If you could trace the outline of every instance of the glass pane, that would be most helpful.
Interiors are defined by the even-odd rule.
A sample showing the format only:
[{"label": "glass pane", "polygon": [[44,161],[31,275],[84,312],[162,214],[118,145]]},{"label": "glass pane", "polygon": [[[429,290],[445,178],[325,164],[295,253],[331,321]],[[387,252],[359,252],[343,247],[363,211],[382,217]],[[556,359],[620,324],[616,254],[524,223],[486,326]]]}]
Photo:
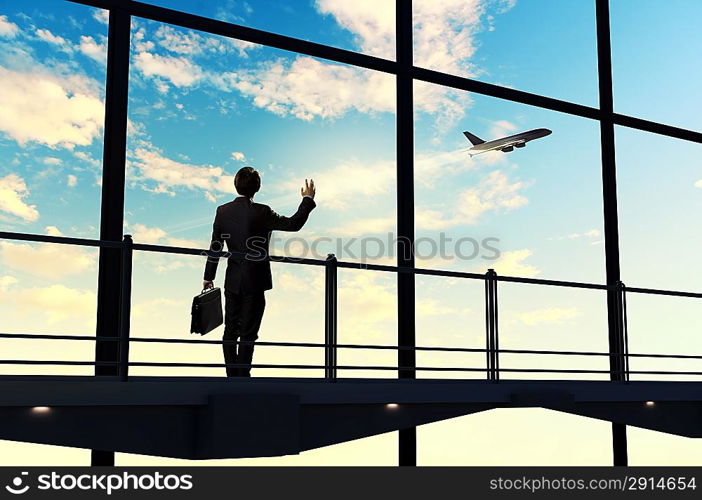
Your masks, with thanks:
[{"label": "glass pane", "polygon": [[700,453],[702,449],[702,441],[697,438],[691,438],[679,436],[633,427],[627,427],[627,438],[629,465],[634,466],[698,466]]},{"label": "glass pane", "polygon": [[[634,293],[627,293],[627,313],[629,352],[633,354],[656,354],[698,356],[702,357],[702,343],[696,326],[702,309],[702,299],[663,296]],[[702,376],[702,359],[631,357],[630,362],[630,371],[656,371],[700,373],[701,375],[684,374],[680,375],[672,375],[652,373],[631,374],[631,380],[700,380]]]},{"label": "glass pane", "polygon": [[397,433],[387,433],[379,435],[306,451],[296,455],[289,455],[277,457],[267,457],[232,459],[192,460],[179,459],[122,453],[117,453],[115,457],[115,465],[120,466],[196,466],[327,466],[332,465],[337,466],[392,466],[397,465]]},{"label": "glass pane", "polygon": [[[608,353],[608,341],[606,295],[605,291],[510,283],[498,283],[499,327],[499,349],[558,351]],[[569,370],[606,371],[610,368],[607,356],[515,353],[500,353],[500,369],[533,370]],[[595,380],[609,380],[609,373],[525,372],[514,371],[502,373],[501,378],[510,379]]]},{"label": "glass pane", "polygon": [[107,22],[106,12],[68,2],[10,0],[2,2],[0,9],[0,229],[20,232],[43,233],[49,229],[73,236],[96,237],[99,231],[102,149]]},{"label": "glass pane", "polygon": [[702,84],[702,70],[698,64],[702,37],[698,21],[702,13],[702,3],[696,0],[678,0],[665,9],[656,0],[611,0],[610,7],[615,110],[620,113],[696,130],[702,130],[701,107],[699,89]]},{"label": "glass pane", "polygon": [[629,286],[696,291],[700,291],[699,277],[702,273],[702,263],[699,258],[702,236],[699,230],[699,215],[702,211],[702,171],[699,166],[699,156],[702,152],[702,145],[621,127],[616,127],[616,140],[619,217],[622,279]]},{"label": "glass pane", "polygon": [[416,345],[422,347],[449,348],[461,348],[467,351],[443,351],[421,350],[416,353],[417,366],[429,368],[453,368],[464,369],[455,371],[425,370],[417,372],[417,378],[459,378],[486,379],[486,359],[484,280],[478,280],[417,275],[416,280]]},{"label": "glass pane", "polygon": [[[397,346],[397,279],[394,273],[376,272],[364,270],[350,270],[344,269],[339,271],[338,282],[338,343],[343,344],[355,344],[379,346]],[[338,378],[397,378],[397,368],[398,358],[397,351],[393,349],[346,349],[339,349],[337,354],[339,366],[369,367],[387,367],[392,369],[378,369],[374,370],[358,369],[338,370]]]},{"label": "glass pane", "polygon": [[[271,254],[322,259],[334,252],[340,260],[386,262],[392,250],[386,242],[395,229],[395,84],[392,76],[262,47],[245,55],[227,45],[227,39],[197,33],[201,44],[218,50],[176,54],[159,43],[159,33],[165,25],[135,18],[132,31],[128,155],[125,226],[137,242],[204,248],[208,246],[216,207],[235,198],[234,175],[242,166],[252,165],[261,173],[262,185],[255,198],[281,214],[293,215],[301,201],[300,188],[307,177],[315,179],[317,206],[300,232],[273,231]],[[273,267],[274,289],[267,293],[267,307],[259,339],[263,341],[324,342],[323,268],[277,262]],[[135,271],[135,305],[154,303],[155,295],[174,311],[163,320],[154,308],[151,318],[165,323],[156,329],[145,314],[138,330],[143,335],[177,336],[187,334],[189,302],[201,286],[204,257],[138,255]],[[339,275],[340,333],[351,329],[355,338],[374,343],[372,321],[356,325],[365,305],[360,293],[366,288],[377,291],[380,298],[394,294],[394,279],[361,270],[348,281]],[[256,347],[254,364],[323,364],[324,354],[322,348]],[[323,376],[322,369],[279,370],[254,368],[254,376]],[[201,361],[221,362],[220,347],[202,346]],[[193,31],[170,28],[174,37],[194,37]],[[221,262],[215,284],[222,287],[226,263]],[[154,347],[142,346],[143,357],[160,355]],[[394,319],[395,308],[384,310],[381,320]],[[207,337],[221,338],[221,328]],[[203,372],[223,374],[222,368]],[[184,346],[180,355],[187,357],[189,350]]]},{"label": "glass pane", "polygon": [[413,5],[414,29],[414,61],[417,66],[509,87],[593,106],[598,102],[596,42],[595,1],[534,0],[518,1],[499,0],[486,2],[480,1],[453,0],[439,2],[432,0],[414,0]]},{"label": "glass pane", "polygon": [[[594,465],[606,466],[611,464],[611,423],[537,408],[522,408],[518,409],[496,409],[422,426],[417,431],[418,449],[422,450],[418,457],[418,465],[435,466],[499,465],[508,466],[561,466]],[[577,447],[577,454],[571,451]]]},{"label": "glass pane", "polygon": [[[595,121],[417,82],[415,86],[416,117],[415,196],[415,217],[417,237],[418,266],[483,273],[489,268],[495,268],[498,274],[603,283],[605,278],[599,127]],[[503,153],[494,141],[526,132],[530,134],[526,143],[514,139]],[[474,135],[475,146],[463,135],[464,130]],[[542,129],[552,130],[551,136],[539,137]],[[474,147],[494,150],[482,152]]]},{"label": "glass pane", "polygon": [[[289,0],[257,0],[250,2],[238,2],[231,0],[204,1],[178,0],[148,0],[148,3],[275,33],[393,60],[395,56],[395,0],[366,0],[350,2],[341,0],[319,0],[304,2]],[[162,43],[170,45],[173,39],[169,36],[163,36]],[[235,42],[243,47],[248,47],[245,43]]]},{"label": "glass pane", "polygon": [[[0,230],[60,236],[97,237],[99,224],[106,38],[107,30],[105,12],[67,2],[30,1],[4,1],[0,10]],[[14,333],[65,334],[93,336],[95,331],[97,264],[97,250],[92,248],[2,240],[0,244],[0,315],[3,319],[2,332]],[[3,359],[93,361],[95,345],[93,341],[2,339]],[[3,365],[0,370],[4,374],[93,374],[93,366]]]},{"label": "glass pane", "polygon": [[[0,244],[0,313],[3,333],[21,333],[59,335],[76,335],[94,338],[96,327],[97,295],[97,260],[98,253],[96,249],[75,246],[2,240]],[[90,340],[28,339],[0,339],[2,350],[1,359],[92,362],[95,358],[95,342]],[[38,365],[0,364],[0,374],[37,374],[94,375],[94,367],[90,365]]]}]

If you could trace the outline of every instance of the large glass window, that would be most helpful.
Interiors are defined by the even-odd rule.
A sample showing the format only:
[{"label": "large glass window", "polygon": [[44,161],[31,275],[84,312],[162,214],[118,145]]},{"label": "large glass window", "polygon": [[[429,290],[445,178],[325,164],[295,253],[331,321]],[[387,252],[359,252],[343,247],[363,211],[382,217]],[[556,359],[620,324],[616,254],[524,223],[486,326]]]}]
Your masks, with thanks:
[{"label": "large glass window", "polygon": [[595,1],[530,0],[526,1],[500,0],[413,0],[414,45],[414,62],[416,66],[451,74],[472,78],[490,83],[594,106],[598,104],[597,79]]},{"label": "large glass window", "polygon": [[[247,2],[231,0],[201,1],[179,0],[148,0],[148,3],[258,29],[367,54],[388,59],[395,59],[395,0],[365,0],[352,2],[341,0],[312,0],[303,2],[294,0],[258,0]],[[243,47],[247,42],[233,42]]]},{"label": "large glass window", "polygon": [[[0,5],[0,230],[54,236],[98,237],[99,224],[106,57],[107,12],[71,3],[8,1]],[[0,313],[4,333],[69,334],[91,336],[95,334],[97,251],[93,248],[7,240],[0,242]],[[13,338],[2,340],[3,359],[52,360],[93,362],[95,344],[90,341],[45,340]],[[1,364],[1,374],[94,374],[93,366],[17,365]]]},{"label": "large glass window", "polygon": [[702,120],[700,112],[699,89],[702,82],[702,70],[698,64],[702,35],[697,21],[702,14],[702,3],[696,0],[679,0],[664,7],[654,0],[610,0],[612,55],[615,111],[629,115],[695,130],[702,130]]},{"label": "large glass window", "polygon": [[[296,211],[304,178],[316,179],[318,206],[303,230],[295,234],[273,233],[272,254],[322,259],[333,252],[341,262],[396,264],[397,148],[408,144],[396,140],[396,75],[133,17],[129,58],[129,96],[124,228],[139,243],[196,248],[208,247],[215,208],[234,197],[233,175],[243,165],[259,169],[264,185],[255,198],[285,215]],[[414,211],[417,267],[483,273],[494,268],[499,275],[603,283],[605,279],[601,134],[599,121],[415,80],[414,113]],[[100,227],[108,11],[66,2],[10,0],[0,5],[0,231],[98,239]],[[598,106],[595,2],[487,0],[413,0],[412,24],[414,66],[594,107]],[[699,143],[617,126],[615,130],[621,278],[627,286],[698,291],[700,238],[695,230],[702,203],[702,173],[698,167]],[[674,9],[662,9],[652,0],[610,0],[614,110],[619,113],[699,130],[697,50],[699,1],[679,0]],[[481,463],[564,464],[601,464],[610,461],[609,423],[533,409],[501,409],[420,427],[419,464]],[[3,332],[95,335],[97,302],[97,248],[7,240],[0,241],[0,314]],[[147,0],[151,4],[387,59],[395,60],[395,0],[219,1]],[[518,350],[606,352],[609,348],[605,291],[498,282],[500,348]],[[419,367],[462,367],[462,372],[418,371],[417,378],[485,378],[485,298],[482,280],[416,275],[415,317],[417,346],[465,349],[416,352]],[[341,369],[338,377],[397,378],[398,288],[396,273],[340,268],[338,274],[338,343],[382,345],[391,349],[338,349],[341,366],[388,367],[392,370]],[[131,336],[189,339],[189,303],[202,284],[204,256],[134,252]],[[324,267],[273,263],[273,287],[259,338],[263,342],[324,342]],[[694,326],[700,307],[700,299],[628,293],[626,310],[630,353],[702,354]],[[288,458],[247,460],[234,463],[362,464],[394,464],[397,434],[389,433]],[[607,356],[501,353],[500,368],[602,370],[601,374],[502,372],[502,379],[608,379]],[[3,359],[92,361],[95,354],[93,341],[4,338]],[[695,444],[681,438],[631,429],[631,464],[682,463],[692,460]],[[221,345],[131,343],[131,362],[221,363]],[[323,349],[258,345],[254,364],[323,365]],[[0,374],[93,374],[95,367],[1,364]],[[630,369],[699,371],[699,360],[636,357],[630,359]],[[223,368],[134,367],[131,375],[223,375]],[[253,368],[254,376],[322,377],[323,370]],[[692,375],[633,374],[631,380],[700,378]],[[493,141],[530,131],[540,134],[498,147]],[[120,453],[121,464],[147,464],[153,459]],[[669,451],[659,460],[649,451],[660,445]],[[222,259],[216,284],[222,286],[225,263]],[[577,457],[568,451],[576,444],[582,452]],[[220,339],[221,327],[205,339]],[[16,446],[23,454],[36,445]]]}]

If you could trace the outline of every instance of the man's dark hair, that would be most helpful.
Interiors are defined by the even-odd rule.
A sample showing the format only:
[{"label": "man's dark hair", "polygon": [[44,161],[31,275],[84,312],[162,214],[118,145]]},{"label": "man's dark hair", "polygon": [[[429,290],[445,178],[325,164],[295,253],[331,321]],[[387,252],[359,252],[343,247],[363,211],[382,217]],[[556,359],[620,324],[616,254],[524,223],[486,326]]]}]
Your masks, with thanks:
[{"label": "man's dark hair", "polygon": [[260,175],[255,169],[249,166],[244,166],[236,174],[234,182],[236,190],[239,194],[250,198],[254,196],[255,193],[259,191],[261,183]]}]

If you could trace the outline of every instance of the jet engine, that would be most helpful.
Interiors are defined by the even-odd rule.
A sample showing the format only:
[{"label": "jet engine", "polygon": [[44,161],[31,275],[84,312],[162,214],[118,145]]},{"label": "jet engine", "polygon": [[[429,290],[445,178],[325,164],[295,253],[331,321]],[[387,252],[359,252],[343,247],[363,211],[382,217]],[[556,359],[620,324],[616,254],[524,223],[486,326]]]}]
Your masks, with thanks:
[{"label": "jet engine", "polygon": [[502,147],[501,151],[506,153],[509,152],[513,151],[513,146],[508,146],[503,148]]},{"label": "jet engine", "polygon": [[517,148],[522,148],[526,146],[526,143],[518,143],[513,146]]}]

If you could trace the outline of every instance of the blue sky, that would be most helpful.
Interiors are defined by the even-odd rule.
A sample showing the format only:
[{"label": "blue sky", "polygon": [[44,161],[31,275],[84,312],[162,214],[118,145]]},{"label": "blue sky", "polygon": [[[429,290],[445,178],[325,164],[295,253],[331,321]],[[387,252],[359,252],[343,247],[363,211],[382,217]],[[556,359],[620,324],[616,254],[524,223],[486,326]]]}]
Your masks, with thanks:
[{"label": "blue sky", "polygon": [[[134,18],[132,29],[125,229],[139,242],[205,247],[215,207],[232,197],[232,175],[246,163],[262,171],[263,188],[256,198],[284,214],[296,208],[303,179],[316,178],[318,207],[300,235],[308,243],[318,238],[384,238],[395,230],[395,90],[392,76]],[[415,86],[415,212],[417,236],[427,240],[498,237],[499,259],[419,258],[418,266],[483,272],[493,266],[500,274],[604,282],[604,263],[599,128],[590,120],[418,82]],[[0,11],[0,226],[1,230],[98,237],[107,13],[68,2],[1,0]],[[593,1],[447,0],[415,2],[415,64],[592,106],[598,105]],[[702,207],[702,175],[698,144],[616,128],[623,280],[629,285],[699,290],[699,234],[689,231]],[[685,15],[653,8],[656,2],[612,0],[615,107],[619,112],[700,130],[699,68],[691,64],[701,45],[694,19],[700,2],[678,0]],[[3,241],[0,256],[0,291],[5,330],[93,334],[97,254],[91,250],[36,246]],[[185,2],[161,0],[152,3],[392,59],[394,55],[394,1],[346,2],[329,0]],[[501,294],[503,317],[501,345],[516,348],[606,350],[604,295],[592,292],[504,285]],[[201,281],[202,259],[136,254],[134,286],[134,335],[170,337],[187,334],[188,303]],[[417,279],[418,344],[483,346],[482,284],[422,277]],[[261,336],[270,340],[321,341],[323,309],[320,270],[274,265],[275,282]],[[395,279],[381,273],[346,271],[340,275],[340,338],[342,342],[395,343]],[[702,352],[702,345],[688,322],[701,311],[696,301],[635,298],[630,300],[632,351]],[[495,413],[491,424],[519,429],[511,414],[541,431],[578,426],[592,447],[585,463],[608,463],[607,426],[600,422],[536,412]],[[544,126],[554,134],[508,155],[500,153],[467,158],[464,129],[486,139]],[[393,461],[392,435],[387,435],[300,458],[344,463],[369,451]],[[91,358],[90,346],[65,346],[51,350],[15,340],[7,345],[14,357]],[[515,463],[564,463],[573,460],[552,437],[541,436],[538,455],[514,454]],[[193,360],[191,349],[134,347],[135,359]],[[472,463],[480,454],[450,452],[426,445],[425,463]],[[426,427],[427,442],[437,442],[483,415]],[[342,362],[391,365],[395,360],[383,353],[340,353]],[[632,431],[638,456],[641,464],[653,457],[654,432]],[[665,437],[671,462],[699,452],[689,440]],[[481,365],[482,358],[427,355],[423,364]],[[279,235],[277,252],[299,256],[301,241]],[[259,362],[285,362],[288,351],[259,349]],[[203,362],[219,359],[219,349],[201,348],[194,357]],[[321,352],[301,354],[301,362],[321,363]],[[513,366],[533,366],[541,360],[513,359]],[[317,251],[339,253],[334,244],[322,243]],[[580,360],[578,367],[603,368],[598,362]],[[672,328],[666,319],[675,311],[679,318]],[[393,262],[386,252],[374,260]],[[663,339],[661,328],[674,331]]]}]

